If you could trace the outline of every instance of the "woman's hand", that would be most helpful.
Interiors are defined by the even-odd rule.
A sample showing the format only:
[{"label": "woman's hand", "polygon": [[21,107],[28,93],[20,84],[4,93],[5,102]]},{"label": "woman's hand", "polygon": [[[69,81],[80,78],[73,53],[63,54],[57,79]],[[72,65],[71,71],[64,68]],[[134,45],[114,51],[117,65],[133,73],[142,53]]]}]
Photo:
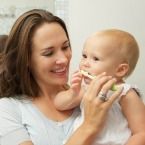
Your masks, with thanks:
[{"label": "woman's hand", "polygon": [[102,130],[104,123],[105,122],[107,113],[110,108],[112,104],[115,100],[120,94],[122,90],[120,87],[117,91],[114,92],[114,93],[109,99],[105,98],[108,91],[116,81],[116,79],[115,79],[110,76],[106,76],[103,74],[99,75],[99,76],[92,80],[91,84],[89,85],[87,90],[83,98],[84,110],[84,119],[83,126],[86,128],[88,128],[96,133],[96,135]]},{"label": "woman's hand", "polygon": [[114,79],[110,76],[106,76],[105,73],[102,73],[102,74],[98,76],[94,79],[91,82],[88,86],[83,98],[84,114],[84,120],[82,124],[73,134],[69,139],[65,145],[91,145],[94,141],[102,129],[103,128],[107,113],[110,108],[112,104],[119,96],[122,90],[121,88],[116,91],[112,96],[110,96],[108,100],[103,98],[107,96],[105,95],[112,86],[116,81],[115,79]]}]

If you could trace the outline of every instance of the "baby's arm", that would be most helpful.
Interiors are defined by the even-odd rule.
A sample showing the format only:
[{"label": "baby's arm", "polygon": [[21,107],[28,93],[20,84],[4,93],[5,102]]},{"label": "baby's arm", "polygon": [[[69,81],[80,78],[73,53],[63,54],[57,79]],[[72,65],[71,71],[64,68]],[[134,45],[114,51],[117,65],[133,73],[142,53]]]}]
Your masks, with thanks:
[{"label": "baby's arm", "polygon": [[128,121],[129,127],[131,129],[132,135],[129,139],[126,145],[145,145],[145,106],[142,101],[140,97],[138,96],[134,90],[130,90],[127,94],[126,96],[122,97],[120,102],[122,107],[123,112],[126,117]]},{"label": "baby's arm", "polygon": [[54,103],[57,109],[60,110],[68,110],[73,108],[79,105],[81,101],[83,94],[82,96],[83,90],[81,89],[82,75],[79,71],[78,71],[74,73],[72,77],[71,85],[69,89],[62,91],[56,95],[54,99]]}]

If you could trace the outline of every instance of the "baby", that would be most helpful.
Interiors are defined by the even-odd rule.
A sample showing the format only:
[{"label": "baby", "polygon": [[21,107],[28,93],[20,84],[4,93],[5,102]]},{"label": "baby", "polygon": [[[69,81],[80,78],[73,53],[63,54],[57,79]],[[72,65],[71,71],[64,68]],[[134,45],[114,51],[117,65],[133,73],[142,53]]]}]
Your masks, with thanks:
[{"label": "baby", "polygon": [[[143,103],[139,95],[137,88],[130,84],[125,83],[126,78],[131,75],[137,63],[139,55],[139,50],[138,45],[135,39],[132,35],[127,32],[121,30],[113,29],[109,29],[98,32],[87,39],[84,46],[82,53],[82,58],[80,62],[80,71],[75,72],[72,78],[71,85],[69,89],[60,93],[56,96],[54,101],[57,109],[62,110],[72,109],[80,104],[81,111],[81,115],[76,120],[74,124],[74,130],[82,123],[84,115],[83,112],[83,101],[82,95],[90,82],[94,78],[105,74],[112,77],[116,79],[115,87],[118,86],[123,86],[123,90],[119,98],[113,104],[111,109],[109,110],[105,125],[99,136],[98,135],[93,145],[145,145],[145,128],[143,124],[145,123],[145,108]],[[112,92],[117,89],[113,87],[109,92],[101,92],[100,97],[102,101],[107,101]],[[104,74],[100,74],[104,72]]]}]

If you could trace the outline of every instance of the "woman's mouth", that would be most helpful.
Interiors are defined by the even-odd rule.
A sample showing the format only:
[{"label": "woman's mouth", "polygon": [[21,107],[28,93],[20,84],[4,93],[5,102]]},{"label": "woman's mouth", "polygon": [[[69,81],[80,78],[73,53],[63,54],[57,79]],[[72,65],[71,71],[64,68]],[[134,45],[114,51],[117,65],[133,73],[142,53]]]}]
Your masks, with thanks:
[{"label": "woman's mouth", "polygon": [[67,70],[67,67],[61,67],[63,68],[58,68],[51,71],[52,72],[56,75],[60,77],[61,76],[66,76],[68,68]]}]

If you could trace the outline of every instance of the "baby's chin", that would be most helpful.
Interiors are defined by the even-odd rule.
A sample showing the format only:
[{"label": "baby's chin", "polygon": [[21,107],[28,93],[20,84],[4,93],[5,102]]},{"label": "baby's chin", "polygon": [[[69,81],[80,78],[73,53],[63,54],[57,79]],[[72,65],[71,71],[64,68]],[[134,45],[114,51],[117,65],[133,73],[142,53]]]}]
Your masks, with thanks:
[{"label": "baby's chin", "polygon": [[90,79],[86,77],[84,78],[84,82],[87,86],[88,85],[91,83],[91,79]]}]

